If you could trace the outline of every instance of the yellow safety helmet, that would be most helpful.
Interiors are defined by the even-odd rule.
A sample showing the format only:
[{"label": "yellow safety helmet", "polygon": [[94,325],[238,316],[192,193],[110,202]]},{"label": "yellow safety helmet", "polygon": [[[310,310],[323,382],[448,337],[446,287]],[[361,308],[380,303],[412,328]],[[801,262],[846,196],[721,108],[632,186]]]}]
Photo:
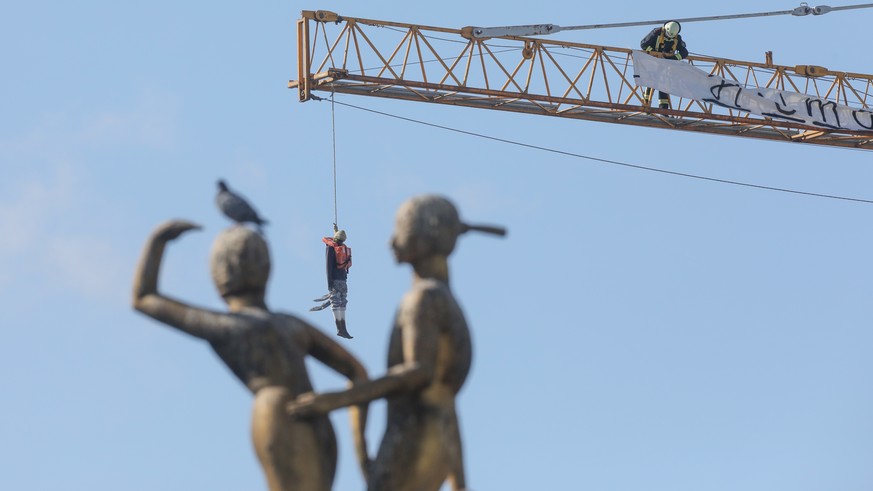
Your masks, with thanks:
[{"label": "yellow safety helmet", "polygon": [[665,23],[663,27],[665,34],[668,38],[673,38],[681,31],[681,26],[678,22],[674,21],[670,21]]}]

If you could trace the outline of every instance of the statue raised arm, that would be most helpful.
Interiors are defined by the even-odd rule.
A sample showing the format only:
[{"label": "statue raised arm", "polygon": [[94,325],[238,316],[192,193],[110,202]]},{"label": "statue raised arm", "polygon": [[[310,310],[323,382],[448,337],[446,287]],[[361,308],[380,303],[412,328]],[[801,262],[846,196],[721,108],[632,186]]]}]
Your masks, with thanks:
[{"label": "statue raised arm", "polygon": [[[264,470],[270,491],[330,491],[334,477],[337,457],[336,439],[330,420],[323,415],[305,419],[294,419],[285,412],[286,404],[299,395],[313,391],[304,360],[310,355],[348,378],[352,385],[366,380],[368,374],[356,358],[315,327],[292,315],[270,312],[265,303],[266,286],[270,270],[270,259],[267,244],[261,235],[243,226],[234,226],[222,232],[214,244],[211,255],[211,271],[215,285],[228,307],[228,312],[218,312],[188,305],[158,292],[158,277],[166,243],[199,226],[186,221],[170,221],[158,227],[148,239],[134,278],[133,305],[136,310],[188,334],[208,341],[215,352],[237,377],[253,394],[252,434],[255,449]],[[367,405],[363,403],[350,410],[356,449],[366,449],[364,430],[367,414]],[[365,473],[367,466],[365,450],[359,450],[361,468]]]}]

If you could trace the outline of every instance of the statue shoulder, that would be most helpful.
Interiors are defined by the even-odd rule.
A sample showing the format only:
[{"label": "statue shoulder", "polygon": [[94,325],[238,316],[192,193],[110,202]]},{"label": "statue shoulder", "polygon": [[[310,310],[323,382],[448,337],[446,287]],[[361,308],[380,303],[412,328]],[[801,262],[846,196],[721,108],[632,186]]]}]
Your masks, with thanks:
[{"label": "statue shoulder", "polygon": [[292,314],[283,312],[276,312],[270,314],[272,324],[276,327],[293,330],[304,329],[310,325],[301,318]]},{"label": "statue shoulder", "polygon": [[423,279],[414,283],[408,294],[414,296],[435,298],[443,296],[452,296],[451,290],[449,288],[448,284],[442,281],[434,279]]},{"label": "statue shoulder", "polygon": [[281,332],[294,332],[305,331],[309,325],[306,321],[294,315],[283,312],[273,312],[260,309],[254,309],[245,311],[235,314],[239,317],[246,320],[250,330],[273,330]]},{"label": "statue shoulder", "polygon": [[410,290],[405,295],[401,304],[400,312],[408,316],[414,316],[418,315],[423,311],[427,311],[429,316],[438,316],[436,318],[446,314],[457,304],[451,291],[447,284],[438,280],[427,279],[416,282]]}]

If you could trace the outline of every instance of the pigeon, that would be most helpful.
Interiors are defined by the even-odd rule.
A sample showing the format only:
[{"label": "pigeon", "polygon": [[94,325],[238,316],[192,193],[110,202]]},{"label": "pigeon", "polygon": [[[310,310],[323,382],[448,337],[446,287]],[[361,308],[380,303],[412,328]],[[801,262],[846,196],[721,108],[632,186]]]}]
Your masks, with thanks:
[{"label": "pigeon", "polygon": [[245,222],[250,222],[260,227],[268,223],[267,221],[259,217],[257,213],[245,199],[231,191],[223,180],[219,180],[217,183],[219,191],[216,197],[216,204],[223,214],[235,222],[241,224]]}]

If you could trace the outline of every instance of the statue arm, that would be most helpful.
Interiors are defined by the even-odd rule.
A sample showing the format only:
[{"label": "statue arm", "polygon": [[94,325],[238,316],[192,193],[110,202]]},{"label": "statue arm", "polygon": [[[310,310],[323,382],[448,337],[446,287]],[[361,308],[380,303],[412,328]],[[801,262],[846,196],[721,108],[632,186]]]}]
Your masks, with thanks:
[{"label": "statue arm", "polygon": [[[348,378],[350,382],[349,387],[368,381],[368,375],[364,366],[350,353],[341,346],[313,326],[306,324],[309,331],[312,342],[310,353],[320,361]],[[369,481],[369,469],[370,459],[368,453],[365,433],[368,414],[369,400],[349,406],[349,414],[356,455],[365,481]]]},{"label": "statue arm", "polygon": [[435,373],[438,341],[439,323],[431,304],[426,297],[420,299],[396,321],[402,326],[402,340],[403,362],[390,368],[384,376],[355,384],[347,390],[317,394],[305,393],[289,404],[288,409],[291,414],[299,415],[322,414],[338,408],[359,404],[386,397],[395,394],[417,390],[427,385]]},{"label": "statue arm", "polygon": [[206,339],[214,339],[222,330],[222,326],[228,323],[225,315],[193,307],[160,294],[157,289],[159,273],[166,244],[188,231],[200,229],[199,225],[185,221],[173,220],[160,225],[149,237],[134,276],[133,299],[133,308],[159,321],[168,324],[194,336]]},{"label": "statue arm", "polygon": [[451,468],[450,480],[452,491],[467,491],[466,478],[463,457],[463,447],[457,419],[452,429],[452,438],[454,442],[451,454]]}]

